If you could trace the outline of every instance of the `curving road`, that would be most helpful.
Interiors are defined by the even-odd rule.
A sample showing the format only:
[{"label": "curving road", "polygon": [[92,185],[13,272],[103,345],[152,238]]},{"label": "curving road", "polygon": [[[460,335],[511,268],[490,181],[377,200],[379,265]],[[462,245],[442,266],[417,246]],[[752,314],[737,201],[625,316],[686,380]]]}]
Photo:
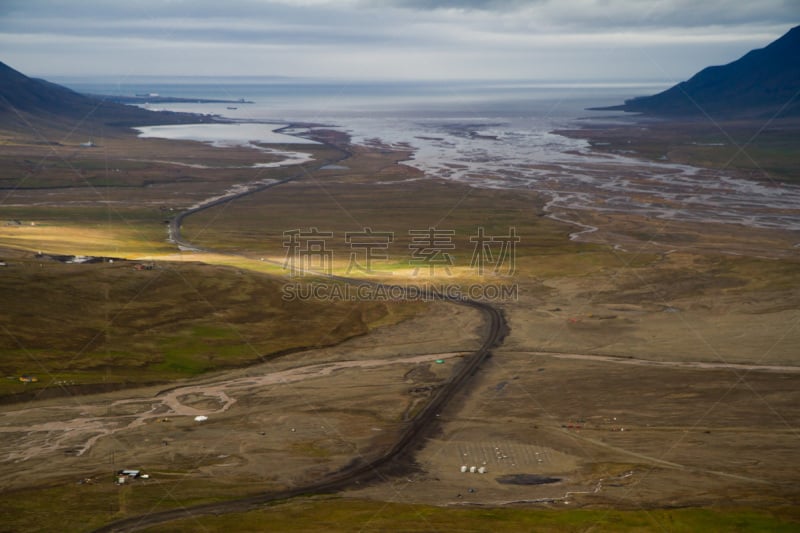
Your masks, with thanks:
[{"label": "curving road", "polygon": [[[367,462],[356,460],[343,468],[323,477],[313,484],[278,492],[261,493],[235,500],[164,511],[120,520],[99,528],[96,532],[112,532],[135,531],[154,525],[180,519],[202,515],[242,512],[258,508],[266,503],[304,495],[335,492],[357,484],[384,477],[391,467],[402,467],[435,424],[438,414],[463,387],[480,366],[491,354],[491,350],[501,344],[508,331],[508,326],[501,311],[486,303],[464,298],[453,298],[424,291],[425,298],[436,299],[479,310],[485,317],[484,339],[479,349],[464,358],[463,363],[407,425],[397,441],[379,457]],[[171,221],[169,229],[170,239],[182,249],[202,251],[207,251],[185,240],[181,235],[181,225],[186,217],[199,212],[272,187],[292,181],[328,165],[343,161],[353,155],[342,148],[323,143],[342,152],[342,156],[328,160],[311,168],[306,168],[294,175],[272,183],[258,185],[249,190],[221,197],[211,202],[190,209],[179,214]],[[381,286],[398,291],[398,287],[370,281],[330,275],[329,279],[359,285]]]}]

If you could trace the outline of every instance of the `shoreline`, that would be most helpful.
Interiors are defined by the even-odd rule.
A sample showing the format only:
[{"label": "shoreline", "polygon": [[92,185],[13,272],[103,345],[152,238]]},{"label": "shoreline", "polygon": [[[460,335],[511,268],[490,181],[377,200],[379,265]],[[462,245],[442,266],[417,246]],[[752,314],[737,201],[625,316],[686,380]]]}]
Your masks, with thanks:
[{"label": "shoreline", "polygon": [[85,96],[115,103],[130,105],[169,103],[197,103],[199,104],[210,103],[240,104],[244,105],[253,104],[253,101],[242,99],[237,100],[221,99],[198,98],[178,97],[156,96],[120,96],[86,93]]}]

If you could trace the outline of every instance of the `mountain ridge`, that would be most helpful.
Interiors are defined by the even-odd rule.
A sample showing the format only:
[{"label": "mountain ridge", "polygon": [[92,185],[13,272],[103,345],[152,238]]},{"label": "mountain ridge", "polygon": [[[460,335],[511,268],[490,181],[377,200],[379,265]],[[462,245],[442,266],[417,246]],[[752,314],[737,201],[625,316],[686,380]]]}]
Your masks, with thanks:
[{"label": "mountain ridge", "polygon": [[715,116],[721,118],[732,118],[781,117],[800,116],[800,40],[800,26],[795,26],[784,35],[763,48],[752,50],[736,60],[724,65],[710,66],[703,69],[690,78],[658,94],[633,98],[621,105],[594,109],[624,111],[664,117]]},{"label": "mountain ridge", "polygon": [[152,111],[133,106],[116,103],[103,98],[84,95],[63,86],[41,79],[29,77],[0,61],[0,126],[17,128],[21,126],[34,124],[55,127],[71,127],[77,124],[88,124],[96,126],[126,127],[136,125],[178,123],[208,121],[208,117],[192,114],[161,111]]}]

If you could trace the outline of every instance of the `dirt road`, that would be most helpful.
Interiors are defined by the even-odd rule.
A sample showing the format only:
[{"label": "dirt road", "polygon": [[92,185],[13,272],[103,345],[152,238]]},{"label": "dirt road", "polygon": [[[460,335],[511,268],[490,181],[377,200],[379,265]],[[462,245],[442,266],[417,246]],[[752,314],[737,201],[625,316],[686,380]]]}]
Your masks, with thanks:
[{"label": "dirt road", "polygon": [[[426,405],[412,418],[398,440],[384,453],[377,458],[365,464],[354,463],[322,478],[317,483],[281,492],[259,494],[237,500],[154,513],[141,517],[134,517],[114,522],[95,531],[101,532],[120,531],[134,531],[153,525],[191,516],[236,512],[240,512],[264,503],[293,497],[298,495],[332,492],[380,476],[382,471],[396,463],[409,459],[410,454],[427,434],[436,421],[438,413],[469,379],[489,356],[492,349],[500,345],[509,329],[500,310],[486,303],[431,294],[428,298],[442,300],[456,305],[472,307],[480,311],[485,317],[484,341],[478,350],[464,358],[464,362],[434,395]],[[170,238],[181,248],[204,251],[181,237],[180,227],[186,217],[204,210],[293,180],[312,171],[306,169],[304,172],[286,179],[220,198],[179,214],[170,224]],[[378,285],[373,282],[328,275],[332,279],[348,283]],[[341,161],[350,156],[346,154],[335,161],[326,161],[325,165]],[[407,290],[403,287],[383,285],[388,289]]]}]

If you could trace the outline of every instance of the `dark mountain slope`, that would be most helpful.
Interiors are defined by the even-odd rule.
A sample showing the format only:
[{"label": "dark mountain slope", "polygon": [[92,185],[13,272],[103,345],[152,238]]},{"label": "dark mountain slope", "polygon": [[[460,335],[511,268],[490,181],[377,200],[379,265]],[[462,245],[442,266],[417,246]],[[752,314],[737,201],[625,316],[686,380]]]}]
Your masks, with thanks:
[{"label": "dark mountain slope", "polygon": [[779,115],[783,117],[800,116],[800,26],[798,26],[764,48],[751,51],[739,59],[726,65],[705,68],[687,81],[682,82],[659,94],[627,100],[624,105],[605,108],[663,116],[699,116],[708,115],[721,118],[743,118]]},{"label": "dark mountain slope", "polygon": [[184,113],[156,112],[106,101],[101,98],[85,96],[59,85],[39,79],[29,78],[0,61],[0,127],[17,127],[29,124],[53,127],[69,127],[81,124],[90,124],[98,126],[118,126],[175,123],[201,120],[201,116]]}]

